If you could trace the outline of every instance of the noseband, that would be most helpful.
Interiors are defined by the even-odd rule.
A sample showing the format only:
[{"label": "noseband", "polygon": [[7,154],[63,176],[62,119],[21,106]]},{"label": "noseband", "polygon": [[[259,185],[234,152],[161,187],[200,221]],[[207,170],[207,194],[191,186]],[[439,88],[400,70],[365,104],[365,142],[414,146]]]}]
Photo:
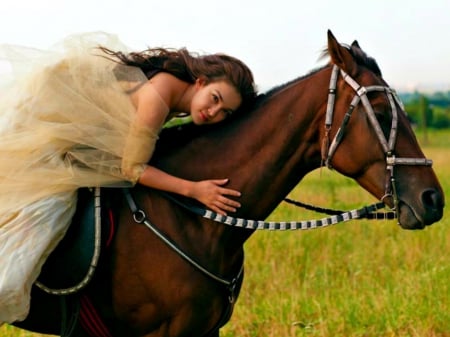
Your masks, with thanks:
[{"label": "noseband", "polygon": [[[392,197],[393,201],[393,206],[392,210],[396,212],[397,220],[399,217],[399,211],[398,206],[399,200],[396,188],[394,169],[395,165],[413,165],[432,166],[432,160],[425,158],[410,158],[396,157],[394,151],[397,138],[398,116],[397,105],[403,107],[402,103],[394,90],[386,86],[376,85],[364,87],[360,85],[343,70],[334,64],[330,80],[325,123],[325,137],[322,146],[322,158],[323,162],[328,168],[332,169],[331,160],[338,146],[341,142],[344,136],[345,130],[354,109],[361,102],[371,124],[383,149],[385,155],[387,175],[386,176],[385,193],[381,199],[382,203],[388,197]],[[329,138],[329,134],[333,120],[334,109],[336,96],[336,89],[339,73],[343,77],[344,81],[356,92],[340,126],[330,145]],[[392,113],[392,120],[388,139],[387,140],[375,115],[374,110],[367,96],[368,92],[384,92],[388,98]]]}]

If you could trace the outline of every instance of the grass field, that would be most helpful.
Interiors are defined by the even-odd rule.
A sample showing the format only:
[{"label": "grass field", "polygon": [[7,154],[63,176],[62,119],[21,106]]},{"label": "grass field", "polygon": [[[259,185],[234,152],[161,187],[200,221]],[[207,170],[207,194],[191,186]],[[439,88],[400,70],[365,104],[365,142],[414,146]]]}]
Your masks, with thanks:
[{"label": "grass field", "polygon": [[[291,337],[295,336],[322,337],[379,337],[450,337],[450,214],[447,206],[443,220],[423,231],[404,231],[393,221],[353,221],[318,230],[290,232],[258,232],[246,243],[246,273],[244,285],[231,320],[222,331],[222,337]],[[329,170],[311,173],[292,193],[290,197],[326,207],[352,209],[376,201],[353,182]],[[434,166],[448,199],[450,192],[450,130],[428,134],[428,141],[424,148],[425,155],[434,160]],[[283,203],[271,216],[270,220],[301,220],[323,217]],[[32,334],[6,326],[0,329],[0,337],[36,337],[41,335]]]}]

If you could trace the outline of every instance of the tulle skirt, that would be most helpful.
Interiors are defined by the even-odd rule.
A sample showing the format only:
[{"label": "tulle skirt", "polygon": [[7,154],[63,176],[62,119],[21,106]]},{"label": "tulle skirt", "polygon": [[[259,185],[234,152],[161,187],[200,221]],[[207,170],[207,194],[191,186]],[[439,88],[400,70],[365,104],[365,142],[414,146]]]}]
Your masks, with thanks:
[{"label": "tulle skirt", "polygon": [[24,319],[27,315],[30,289],[37,276],[46,257],[60,240],[72,218],[76,202],[76,190],[81,187],[106,186],[130,186],[129,182],[120,173],[121,158],[125,141],[135,109],[125,89],[131,84],[146,80],[145,75],[137,68],[119,65],[107,58],[96,46],[102,45],[114,50],[128,51],[126,47],[112,35],[97,33],[69,37],[49,50],[45,51],[7,45],[0,46],[0,141],[0,322],[11,322]]}]

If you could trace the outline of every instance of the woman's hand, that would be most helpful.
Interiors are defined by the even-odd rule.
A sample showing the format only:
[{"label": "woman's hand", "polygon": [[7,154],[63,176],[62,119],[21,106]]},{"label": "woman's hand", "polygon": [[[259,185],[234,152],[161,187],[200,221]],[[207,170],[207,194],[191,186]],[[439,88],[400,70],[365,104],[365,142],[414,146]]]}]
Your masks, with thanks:
[{"label": "woman's hand", "polygon": [[189,196],[199,201],[214,212],[223,215],[227,215],[226,211],[235,212],[237,208],[241,206],[238,202],[229,198],[225,197],[225,195],[238,197],[242,194],[238,191],[221,187],[227,183],[229,179],[219,179],[215,180],[206,180],[193,183]]},{"label": "woman's hand", "polygon": [[224,179],[196,181],[186,180],[167,173],[151,165],[146,165],[142,173],[139,178],[138,182],[144,186],[178,194],[198,200],[211,210],[225,216],[227,211],[231,212],[235,212],[237,208],[241,206],[240,203],[225,196],[239,197],[242,194],[238,191],[222,187],[230,180]]}]

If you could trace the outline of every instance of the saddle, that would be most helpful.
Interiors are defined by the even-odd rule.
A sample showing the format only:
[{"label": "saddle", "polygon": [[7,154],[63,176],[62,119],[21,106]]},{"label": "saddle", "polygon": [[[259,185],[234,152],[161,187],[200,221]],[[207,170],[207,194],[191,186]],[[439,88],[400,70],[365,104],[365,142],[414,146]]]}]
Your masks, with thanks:
[{"label": "saddle", "polygon": [[76,211],[71,223],[64,237],[58,245],[56,249],[50,254],[43,267],[36,283],[37,286],[48,293],[56,295],[66,295],[77,292],[86,286],[91,280],[99,262],[100,253],[111,240],[114,233],[114,225],[112,221],[112,217],[108,216],[111,211],[107,198],[103,197],[100,200],[100,188],[96,189],[83,188],[78,191],[78,198]]}]

